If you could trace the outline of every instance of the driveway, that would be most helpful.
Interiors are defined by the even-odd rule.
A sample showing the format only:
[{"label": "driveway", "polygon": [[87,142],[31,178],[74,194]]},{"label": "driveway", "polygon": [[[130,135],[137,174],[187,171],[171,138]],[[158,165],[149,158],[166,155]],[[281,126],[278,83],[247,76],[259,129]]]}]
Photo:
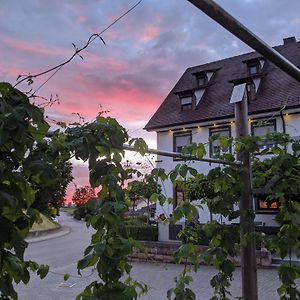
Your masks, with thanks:
[{"label": "driveway", "polygon": [[[88,244],[92,233],[92,229],[87,229],[84,222],[78,221],[67,215],[62,213],[59,220],[62,225],[70,227],[70,233],[63,236],[29,244],[26,254],[26,258],[42,263],[47,263],[50,267],[50,272],[47,277],[42,281],[34,275],[27,286],[22,284],[18,285],[19,299],[24,300],[72,300],[83,290],[85,286],[97,279],[97,275],[90,270],[84,271],[82,277],[78,276],[75,262],[83,256],[83,251]],[[132,277],[147,284],[150,288],[148,295],[142,297],[141,300],[165,300],[168,289],[174,286],[173,278],[182,270],[182,266],[172,264],[146,263],[133,263]],[[279,299],[276,290],[279,285],[276,269],[263,269],[258,271],[259,295],[259,299],[266,300],[272,300]],[[190,287],[197,293],[197,299],[210,299],[213,292],[210,286],[210,278],[215,274],[215,270],[209,266],[202,266],[199,272],[193,276],[195,280]],[[234,275],[234,279],[231,290],[233,296],[240,296],[241,292],[241,280],[240,271],[238,268]],[[65,283],[62,277],[65,273],[71,274],[70,279]]]}]

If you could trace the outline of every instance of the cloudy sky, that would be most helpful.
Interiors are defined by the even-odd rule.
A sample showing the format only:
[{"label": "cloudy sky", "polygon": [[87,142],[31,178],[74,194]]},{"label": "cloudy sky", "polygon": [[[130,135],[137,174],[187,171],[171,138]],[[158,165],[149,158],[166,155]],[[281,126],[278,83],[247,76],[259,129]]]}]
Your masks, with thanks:
[{"label": "cloudy sky", "polygon": [[[250,51],[249,48],[185,0],[144,0],[133,11],[102,35],[106,46],[98,39],[82,54],[85,59],[77,58],[58,72],[44,87],[39,90],[38,94],[49,98],[51,94],[58,94],[61,104],[53,106],[45,111],[51,120],[68,122],[76,120],[74,113],[79,113],[88,121],[93,119],[99,110],[110,110],[109,115],[116,118],[125,127],[133,137],[141,136],[146,138],[151,147],[155,147],[155,134],[145,133],[142,129],[184,71],[188,67]],[[138,1],[134,0],[14,0],[6,1],[2,0],[0,14],[0,67],[1,81],[8,81],[14,83],[19,74],[34,74],[61,63],[74,53],[73,43],[79,47],[83,45],[91,34],[99,32]],[[282,44],[282,38],[292,36],[300,37],[300,0],[216,0],[219,4],[271,46]],[[83,183],[86,179],[79,166],[75,171],[78,182]],[[36,88],[46,79],[49,75],[36,80],[34,84]],[[23,91],[27,90],[27,86],[19,86]]]}]

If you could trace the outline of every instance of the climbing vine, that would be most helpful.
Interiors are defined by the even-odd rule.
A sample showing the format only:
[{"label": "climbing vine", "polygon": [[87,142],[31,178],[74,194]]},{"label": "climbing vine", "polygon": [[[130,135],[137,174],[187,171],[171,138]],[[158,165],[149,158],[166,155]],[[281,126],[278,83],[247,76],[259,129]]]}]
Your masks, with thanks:
[{"label": "climbing vine", "polygon": [[[0,240],[0,299],[18,299],[13,284],[21,282],[28,283],[30,279],[30,271],[34,271],[42,278],[48,274],[48,266],[24,260],[24,252],[27,246],[25,239],[33,223],[39,221],[39,213],[32,206],[38,189],[55,179],[56,175],[54,166],[73,157],[83,160],[88,164],[91,187],[101,189],[97,196],[99,206],[97,214],[88,219],[88,226],[92,226],[95,230],[90,243],[85,250],[84,256],[78,263],[78,272],[93,266],[98,271],[99,280],[87,286],[77,299],[136,299],[142,294],[147,292],[147,286],[132,279],[130,275],[131,266],[128,259],[134,247],[142,249],[141,245],[129,237],[125,229],[124,218],[130,204],[125,194],[124,184],[136,171],[132,169],[123,169],[122,162],[124,155],[123,144],[128,143],[134,146],[135,150],[144,155],[148,149],[143,139],[129,140],[126,130],[114,119],[99,115],[93,122],[80,125],[66,126],[63,131],[57,130],[46,138],[49,127],[43,116],[43,110],[31,104],[27,96],[7,83],[0,83]],[[300,188],[300,163],[299,158],[300,144],[283,134],[275,133],[262,138],[256,137],[248,137],[235,140],[220,138],[220,145],[225,148],[232,144],[236,152],[246,149],[251,152],[253,172],[253,192],[257,195],[264,195],[269,207],[275,203],[279,209],[276,219],[280,229],[276,236],[264,239],[260,236],[238,236],[239,227],[226,225],[239,217],[240,213],[238,206],[243,188],[240,179],[244,170],[239,166],[216,167],[207,174],[201,174],[187,162],[178,165],[168,173],[161,169],[153,169],[151,176],[156,179],[160,177],[161,183],[169,179],[174,186],[180,186],[185,189],[190,201],[180,203],[166,222],[175,223],[184,217],[188,226],[181,234],[183,243],[175,254],[174,261],[185,265],[183,272],[176,279],[176,286],[168,291],[166,298],[171,299],[195,299],[196,295],[189,287],[192,277],[189,272],[201,270],[201,262],[213,265],[218,271],[211,281],[214,292],[212,299],[230,299],[230,286],[235,268],[234,258],[238,255],[241,245],[251,239],[255,238],[283,258],[288,257],[291,252],[299,250],[300,230],[299,226],[300,206],[299,202]],[[295,281],[300,278],[300,268],[288,262],[278,268],[281,285],[278,289],[279,299],[300,299],[300,293]],[[211,213],[220,217],[205,224],[195,224],[195,217],[205,204]],[[185,153],[201,158],[205,156],[205,146],[200,144],[187,146]],[[173,203],[173,199],[163,195],[163,183],[161,193],[154,193],[149,200],[162,204],[166,202]],[[223,160],[234,161],[236,153],[219,156]],[[200,254],[198,244],[206,240],[207,249]],[[260,153],[259,145],[267,141],[269,147]]]},{"label": "climbing vine", "polygon": [[[213,300],[220,299],[230,299],[231,295],[229,290],[235,268],[234,259],[239,253],[241,245],[252,239],[256,239],[257,246],[263,245],[283,258],[287,258],[292,251],[297,252],[299,248],[300,228],[299,224],[300,210],[299,196],[300,192],[300,162],[299,157],[300,143],[291,139],[288,135],[279,133],[270,133],[263,137],[244,137],[234,141],[225,137],[219,138],[222,149],[227,149],[231,144],[235,150],[234,154],[217,155],[222,160],[234,161],[235,154],[246,149],[251,153],[253,173],[253,187],[254,196],[263,195],[269,208],[275,203],[278,207],[278,213],[276,218],[279,228],[278,234],[270,237],[259,234],[239,236],[239,226],[235,225],[227,225],[233,222],[237,224],[240,213],[238,205],[244,188],[241,178],[244,170],[241,166],[216,167],[210,170],[207,175],[199,173],[189,166],[189,161],[179,164],[167,174],[161,169],[152,172],[161,177],[162,182],[169,179],[174,187],[179,186],[184,189],[187,197],[190,201],[181,202],[173,212],[172,217],[164,223],[174,223],[184,217],[187,226],[178,236],[184,242],[175,255],[175,262],[186,264],[182,273],[175,279],[176,287],[168,291],[168,299],[195,299],[196,295],[187,287],[193,278],[188,274],[187,264],[192,262],[194,271],[201,270],[199,263],[203,262],[213,265],[219,272],[211,279],[211,285],[214,290]],[[280,266],[278,270],[281,285],[278,289],[279,299],[299,299],[300,293],[295,281],[300,278],[300,267],[289,263]],[[197,214],[195,209],[202,209],[203,205],[207,205],[211,213],[219,217],[204,224],[195,226],[191,221]],[[201,159],[205,154],[205,148],[203,144],[191,144],[182,151]],[[151,199],[162,204],[166,202],[173,203],[171,199],[155,194]],[[200,254],[198,246],[203,243],[207,245],[206,250]],[[264,150],[260,151],[259,144],[268,145]],[[249,213],[249,218],[254,218],[254,211]]]}]

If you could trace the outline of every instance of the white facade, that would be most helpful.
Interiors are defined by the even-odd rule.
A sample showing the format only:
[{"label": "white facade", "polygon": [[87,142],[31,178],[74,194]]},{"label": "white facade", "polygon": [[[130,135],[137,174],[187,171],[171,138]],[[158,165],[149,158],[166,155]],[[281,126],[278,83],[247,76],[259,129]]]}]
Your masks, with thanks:
[{"label": "white facade", "polygon": [[[167,151],[174,151],[174,134],[187,132],[191,131],[192,137],[192,143],[204,143],[206,148],[206,157],[209,157],[210,151],[208,142],[210,129],[220,128],[223,126],[230,126],[231,135],[234,139],[236,136],[236,129],[233,119],[223,119],[216,122],[193,124],[179,127],[165,128],[157,132],[157,149]],[[293,111],[289,110],[288,112],[284,111],[283,115],[285,126],[285,132],[291,136],[300,139],[300,111]],[[284,132],[284,128],[282,118],[278,113],[269,114],[271,113],[249,116],[249,133],[251,133],[251,122],[259,119],[262,120],[275,120],[276,128],[276,132]],[[173,158],[158,155],[157,160],[157,167],[165,169],[168,174],[178,163],[182,163],[182,161],[174,161]],[[275,219],[276,213],[266,213],[260,212],[256,215],[255,222],[263,223],[267,226],[277,226]],[[217,166],[216,164],[211,164],[204,162],[194,162],[190,165],[201,173],[207,174],[209,170]],[[156,209],[157,215],[164,214],[169,217],[173,210],[173,204],[166,203],[162,206],[157,202]],[[205,223],[211,219],[210,213],[207,207],[202,207],[204,208],[199,210],[199,219],[200,223]],[[163,191],[167,197],[174,197],[174,189],[170,181],[165,181],[163,184]],[[216,220],[220,221],[220,216],[213,215],[212,218]],[[226,219],[221,221],[227,223]],[[238,219],[231,222],[238,222]],[[183,219],[180,223],[184,223]]]}]

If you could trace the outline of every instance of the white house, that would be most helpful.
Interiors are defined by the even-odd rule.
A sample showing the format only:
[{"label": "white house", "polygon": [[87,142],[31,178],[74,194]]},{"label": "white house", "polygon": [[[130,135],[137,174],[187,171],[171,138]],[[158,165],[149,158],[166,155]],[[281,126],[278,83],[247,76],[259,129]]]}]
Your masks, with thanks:
[{"label": "white house", "polygon": [[[213,158],[215,151],[219,150],[218,141],[208,143],[209,137],[215,134],[236,137],[236,130],[234,120],[234,102],[247,94],[249,100],[248,104],[249,112],[249,129],[252,135],[263,135],[269,131],[284,132],[295,138],[300,138],[300,84],[256,52],[252,52],[193,67],[187,69],[145,127],[146,131],[157,131],[157,148],[160,150],[180,152],[182,147],[190,143],[207,143],[207,155]],[[300,44],[294,37],[283,39],[283,44],[274,48],[298,67],[300,65]],[[269,227],[276,226],[274,219],[277,211],[276,207],[267,207],[265,202],[254,198],[254,205],[256,212],[256,222],[264,224]],[[185,198],[182,190],[175,190],[170,182],[166,182],[165,189],[168,197],[174,197],[174,205],[165,203],[163,207],[157,204],[157,215],[163,214],[170,215],[177,204]],[[167,172],[173,169],[178,162],[172,158],[158,155],[157,162],[157,167],[164,168]],[[207,173],[214,165],[202,162],[194,162],[193,167],[203,173]],[[210,214],[207,208],[199,211],[200,222],[204,223],[210,219]]]}]

